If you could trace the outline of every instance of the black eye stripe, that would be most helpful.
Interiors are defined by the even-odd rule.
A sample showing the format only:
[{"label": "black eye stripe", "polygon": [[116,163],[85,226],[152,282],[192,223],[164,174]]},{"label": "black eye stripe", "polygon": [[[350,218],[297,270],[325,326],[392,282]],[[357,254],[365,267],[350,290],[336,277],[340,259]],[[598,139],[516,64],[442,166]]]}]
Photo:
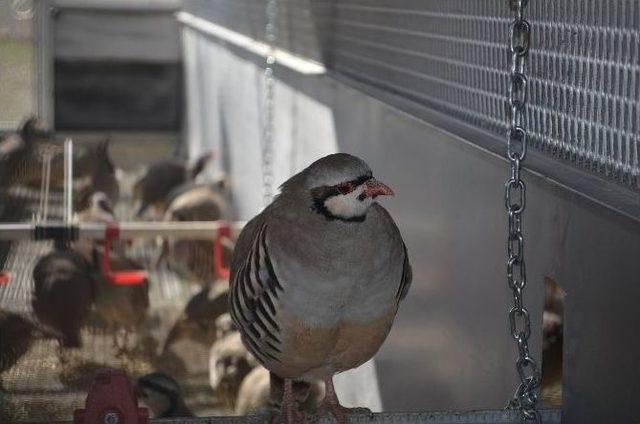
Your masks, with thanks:
[{"label": "black eye stripe", "polygon": [[[356,179],[343,183],[341,183],[335,186],[333,186],[339,194],[340,193],[345,194],[349,193],[355,189],[358,186],[365,183],[368,180],[372,178],[372,176],[370,175],[362,175]],[[343,185],[347,185],[347,184],[351,186],[349,191],[343,193],[340,189]]]}]

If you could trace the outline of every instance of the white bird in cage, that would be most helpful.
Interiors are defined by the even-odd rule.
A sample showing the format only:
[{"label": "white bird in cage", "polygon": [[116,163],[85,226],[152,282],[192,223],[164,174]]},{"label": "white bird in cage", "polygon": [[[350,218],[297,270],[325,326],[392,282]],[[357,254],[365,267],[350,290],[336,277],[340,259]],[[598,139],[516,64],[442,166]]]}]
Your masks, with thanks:
[{"label": "white bird in cage", "polygon": [[391,189],[374,178],[368,165],[359,158],[346,154],[333,154],[318,160],[283,184],[280,195],[263,211],[248,223],[240,234],[233,257],[230,283],[232,316],[242,334],[243,343],[265,367],[285,380],[281,418],[288,423],[301,419],[292,391],[293,380],[324,380],[326,391],[321,410],[327,410],[342,424],[350,410],[341,406],[335,393],[332,379],[334,374],[354,368],[368,361],[378,350],[390,331],[401,300],[406,296],[412,277],[407,251],[397,226],[387,211],[375,201],[378,196],[394,194]]}]

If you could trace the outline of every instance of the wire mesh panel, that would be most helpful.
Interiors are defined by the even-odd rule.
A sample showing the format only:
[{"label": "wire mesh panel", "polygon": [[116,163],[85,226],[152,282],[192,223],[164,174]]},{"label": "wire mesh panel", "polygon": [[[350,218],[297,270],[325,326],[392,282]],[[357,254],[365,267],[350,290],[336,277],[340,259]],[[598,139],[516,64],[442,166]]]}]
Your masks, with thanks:
[{"label": "wire mesh panel", "polygon": [[[529,144],[553,156],[564,159],[638,189],[640,130],[640,3],[633,1],[571,0],[555,1],[530,1],[530,21],[534,28],[530,63],[529,100],[525,125],[533,131]],[[509,67],[505,43],[509,21],[503,1],[490,0],[478,1],[451,0],[429,1],[404,0],[391,3],[380,0],[348,0],[332,3],[334,35],[328,49],[328,59],[335,70],[391,91],[501,135],[505,133],[507,71]]]},{"label": "wire mesh panel", "polygon": [[[408,99],[502,136],[506,130],[509,57],[506,44],[510,18],[505,0],[402,0],[391,2],[384,0],[297,1],[289,0],[282,4],[279,44],[297,54],[314,58],[320,54],[328,68],[364,83]],[[531,0],[527,16],[534,28],[532,32],[528,107],[524,125],[531,130],[530,144],[540,151],[609,178],[639,191],[640,99],[640,3],[633,0]],[[199,0],[186,0],[187,10],[227,27],[258,39],[264,39],[264,1],[256,0],[203,2]],[[317,52],[311,39],[320,43],[321,53]]]}]

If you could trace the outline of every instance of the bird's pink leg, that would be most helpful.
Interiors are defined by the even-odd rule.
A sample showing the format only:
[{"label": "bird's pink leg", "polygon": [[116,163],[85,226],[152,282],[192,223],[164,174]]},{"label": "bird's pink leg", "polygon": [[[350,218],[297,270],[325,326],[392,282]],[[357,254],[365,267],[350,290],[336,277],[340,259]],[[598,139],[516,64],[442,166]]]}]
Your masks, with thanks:
[{"label": "bird's pink leg", "polygon": [[274,424],[280,423],[291,424],[301,423],[306,424],[305,414],[298,410],[298,406],[294,396],[293,387],[293,381],[290,379],[284,379],[284,384],[281,409],[280,413],[271,421]]},{"label": "bird's pink leg", "polygon": [[335,392],[332,377],[324,378],[325,388],[325,396],[318,410],[318,414],[321,415],[327,412],[333,416],[338,424],[347,424],[347,419],[349,414],[371,414],[371,411],[367,408],[348,408],[341,405]]}]

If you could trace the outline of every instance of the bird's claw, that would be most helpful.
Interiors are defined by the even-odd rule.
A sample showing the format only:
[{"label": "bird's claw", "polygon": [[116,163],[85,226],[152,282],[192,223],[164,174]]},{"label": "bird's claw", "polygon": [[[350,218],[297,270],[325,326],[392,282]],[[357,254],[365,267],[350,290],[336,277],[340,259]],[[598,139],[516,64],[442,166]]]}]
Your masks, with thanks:
[{"label": "bird's claw", "polygon": [[308,424],[307,415],[303,412],[298,410],[294,410],[289,413],[286,411],[279,411],[274,414],[270,420],[270,424]]},{"label": "bird's claw", "polygon": [[318,417],[327,416],[332,416],[337,424],[346,424],[348,419],[349,415],[370,415],[373,413],[370,409],[363,407],[355,407],[351,408],[342,406],[338,403],[328,402],[330,401],[324,401],[319,407],[317,413]]}]

